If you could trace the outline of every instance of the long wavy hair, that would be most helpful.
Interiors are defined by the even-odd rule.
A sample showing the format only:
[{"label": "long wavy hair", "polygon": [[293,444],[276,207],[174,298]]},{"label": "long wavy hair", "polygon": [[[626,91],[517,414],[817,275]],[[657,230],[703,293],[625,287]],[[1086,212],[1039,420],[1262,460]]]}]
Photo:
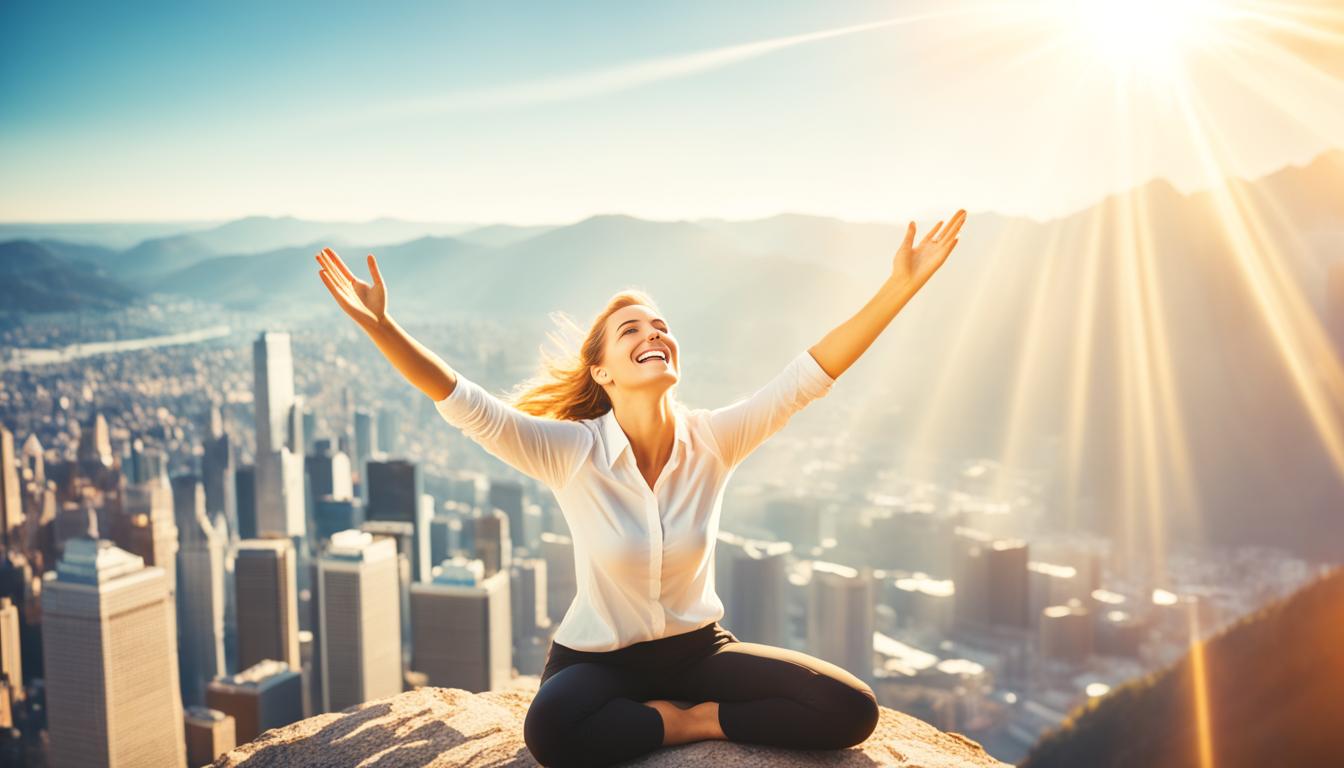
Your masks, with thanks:
[{"label": "long wavy hair", "polygon": [[[616,292],[593,321],[586,333],[564,312],[551,312],[550,317],[559,327],[559,332],[549,331],[547,335],[563,353],[557,357],[541,347],[542,361],[536,374],[513,388],[503,399],[523,412],[536,416],[562,420],[582,420],[599,417],[611,410],[612,404],[605,389],[592,378],[589,367],[600,365],[607,336],[606,322],[615,311],[630,305],[643,305],[661,314],[652,298],[644,291],[632,288]],[[685,407],[677,400],[675,384],[668,394],[675,408]],[[577,344],[578,352],[574,352],[574,339],[583,339]]]}]

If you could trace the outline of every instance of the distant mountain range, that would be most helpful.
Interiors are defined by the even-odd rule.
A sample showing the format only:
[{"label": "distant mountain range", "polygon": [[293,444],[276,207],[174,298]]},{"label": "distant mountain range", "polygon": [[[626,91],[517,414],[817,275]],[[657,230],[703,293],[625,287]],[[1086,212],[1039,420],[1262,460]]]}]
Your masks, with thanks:
[{"label": "distant mountain range", "polygon": [[[1167,668],[1125,684],[1073,712],[1058,729],[1046,734],[1021,764],[1021,768],[1105,768],[1201,766],[1335,766],[1344,761],[1344,581],[1344,569],[1335,569],[1287,598],[1242,619],[1202,644],[1202,679],[1190,654]],[[1210,761],[1201,760],[1199,708],[1201,695],[1207,706]]]},{"label": "distant mountain range", "polygon": [[14,241],[0,244],[0,307],[7,312],[28,312],[35,313],[84,309],[110,309],[120,307],[138,296],[140,292],[111,277],[94,262],[80,258],[91,255],[92,249],[81,247],[50,248],[44,243]]},{"label": "distant mountain range", "polygon": [[[854,428],[896,454],[874,460],[895,467],[915,448],[949,466],[968,456],[999,457],[1017,434],[1030,436],[1007,461],[1038,461],[1055,468],[1046,515],[1054,526],[1129,535],[1137,547],[1155,539],[1144,527],[1157,518],[1168,528],[1156,539],[1275,545],[1338,562],[1344,549],[1344,486],[1303,403],[1301,370],[1295,375],[1272,328],[1277,324],[1299,341],[1309,335],[1300,318],[1325,318],[1328,274],[1344,260],[1344,150],[1251,181],[1231,180],[1226,192],[1183,195],[1166,181],[1154,181],[1048,223],[972,211],[956,252],[850,373],[845,386],[858,401],[895,415],[864,420]],[[664,310],[686,353],[682,394],[688,402],[711,406],[727,392],[747,394],[799,350],[860,309],[887,275],[904,227],[789,214],[755,221],[649,221],[622,215],[598,215],[564,227],[480,226],[454,235],[423,235],[390,245],[351,245],[324,235],[254,253],[219,253],[230,245],[301,238],[334,225],[258,218],[144,241],[125,251],[48,241],[0,243],[0,254],[38,246],[59,257],[93,263],[140,289],[176,293],[260,313],[283,308],[288,316],[338,317],[339,311],[318,278],[313,253],[331,244],[358,274],[368,277],[365,254],[375,252],[389,284],[393,312],[409,323],[492,317],[543,343],[550,310],[562,310],[586,324],[610,294],[628,285],[647,289]],[[1062,492],[1075,370],[1087,371],[1078,490],[1095,503],[1085,510]],[[1125,446],[1154,451],[1153,463],[1168,477],[1184,476],[1195,496],[1187,500],[1168,482],[1151,497],[1124,471]],[[536,345],[505,352],[531,365]],[[1179,471],[1180,435],[1191,463],[1187,474]],[[1166,392],[1175,400],[1172,410],[1160,410]],[[1153,429],[1144,448],[1143,424]]]}]

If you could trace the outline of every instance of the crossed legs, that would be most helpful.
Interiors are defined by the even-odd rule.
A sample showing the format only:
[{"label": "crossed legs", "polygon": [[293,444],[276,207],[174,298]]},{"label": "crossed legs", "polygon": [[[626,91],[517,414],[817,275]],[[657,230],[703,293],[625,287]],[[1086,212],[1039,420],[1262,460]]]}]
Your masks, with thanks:
[{"label": "crossed legs", "polygon": [[[712,738],[801,749],[840,749],[863,742],[877,726],[878,708],[871,688],[843,668],[800,652],[756,643],[734,642],[718,647],[712,654],[652,681],[635,672],[600,663],[576,663],[563,668],[546,679],[528,711],[524,726],[525,742],[535,758],[544,766],[608,765],[633,758],[664,746]],[[671,700],[699,703],[684,711]]]}]

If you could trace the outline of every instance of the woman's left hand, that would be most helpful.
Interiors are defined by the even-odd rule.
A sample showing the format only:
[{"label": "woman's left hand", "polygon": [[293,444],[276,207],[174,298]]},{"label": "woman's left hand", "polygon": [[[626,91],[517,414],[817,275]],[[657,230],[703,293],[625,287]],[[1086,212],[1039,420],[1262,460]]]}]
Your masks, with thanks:
[{"label": "woman's left hand", "polygon": [[915,223],[910,221],[905,238],[894,258],[891,280],[910,287],[911,292],[917,291],[942,264],[958,242],[957,235],[965,219],[966,211],[962,209],[957,211],[948,223],[947,229],[942,229],[943,222],[939,221],[923,238],[917,247],[913,247]]}]

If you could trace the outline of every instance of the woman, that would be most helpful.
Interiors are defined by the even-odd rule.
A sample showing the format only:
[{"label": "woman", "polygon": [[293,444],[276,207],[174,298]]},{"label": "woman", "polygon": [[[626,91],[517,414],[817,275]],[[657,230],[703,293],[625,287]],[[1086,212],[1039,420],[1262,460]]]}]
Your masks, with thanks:
[{"label": "woman", "polygon": [[317,255],[321,278],[338,303],[366,332],[401,373],[434,401],[439,414],[492,454],[553,490],[573,536],[578,590],[551,643],[540,686],[524,721],[524,740],[538,762],[546,766],[601,766],[628,760],[663,746],[716,738],[802,749],[840,749],[863,742],[877,725],[878,707],[871,687],[838,666],[797,651],[740,641],[718,623],[724,609],[713,589],[712,567],[723,488],[736,466],[810,401],[823,396],[944,262],[966,217],[961,209],[943,230],[941,221],[914,247],[915,224],[911,221],[888,278],[862,310],[791,361],[767,386],[733,404],[715,410],[687,409],[670,392],[680,378],[680,347],[668,323],[648,296],[637,291],[618,292],[593,322],[574,361],[548,364],[549,372],[506,403],[463,376],[408,335],[387,313],[387,289],[373,255],[367,256],[373,284],[357,279],[329,247]]}]

